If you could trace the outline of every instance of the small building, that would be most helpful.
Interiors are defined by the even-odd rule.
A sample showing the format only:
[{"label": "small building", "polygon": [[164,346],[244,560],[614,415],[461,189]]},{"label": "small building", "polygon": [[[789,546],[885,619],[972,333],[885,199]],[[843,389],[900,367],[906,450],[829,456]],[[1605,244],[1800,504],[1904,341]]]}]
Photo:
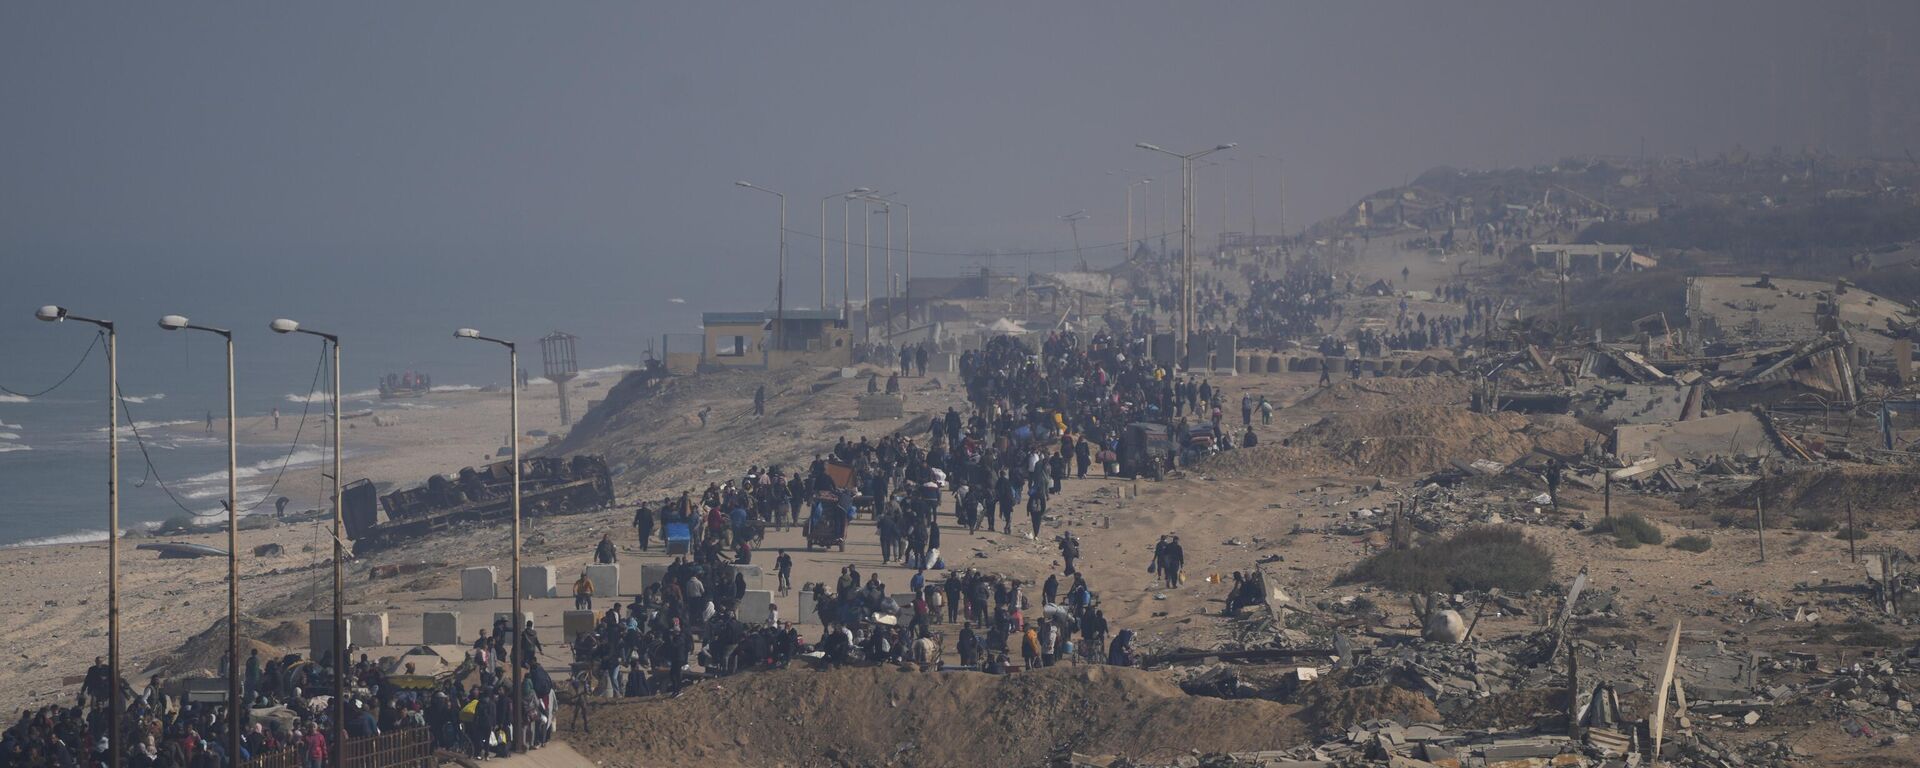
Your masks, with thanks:
[{"label": "small building", "polygon": [[1636,252],[1632,246],[1601,244],[1535,244],[1530,246],[1534,267],[1553,270],[1569,275],[1640,271],[1658,266],[1658,260],[1651,256]]},{"label": "small building", "polygon": [[795,309],[779,313],[762,311],[740,312],[709,312],[702,315],[704,338],[700,365],[702,369],[784,367],[794,365],[844,367],[851,362],[851,335],[838,310]]}]

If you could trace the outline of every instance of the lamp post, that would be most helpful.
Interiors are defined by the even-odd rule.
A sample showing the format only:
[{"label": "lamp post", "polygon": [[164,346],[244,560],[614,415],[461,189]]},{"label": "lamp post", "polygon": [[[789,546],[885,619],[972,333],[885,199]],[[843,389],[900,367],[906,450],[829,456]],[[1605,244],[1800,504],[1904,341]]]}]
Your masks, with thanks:
[{"label": "lamp post", "polygon": [[[820,221],[820,244],[821,248],[820,263],[820,290],[819,309],[827,309],[828,262],[827,235],[827,204],[832,198],[870,193],[874,190],[860,186],[848,192],[836,193],[824,196],[820,201],[821,216]],[[845,262],[844,239],[844,214],[843,217],[843,266]]]},{"label": "lamp post", "polygon": [[[511,573],[512,600],[511,606],[513,634],[510,661],[512,688],[510,709],[512,721],[513,750],[525,752],[525,722],[522,694],[523,678],[521,655],[525,647],[523,639],[525,631],[522,609],[522,592],[520,587],[522,523],[521,504],[521,484],[522,466],[520,462],[518,388],[510,385],[510,428],[509,439],[512,468],[512,518]],[[485,336],[472,328],[459,328],[454,337],[494,343],[505,347],[509,353],[509,384],[518,371],[517,345],[513,342]]]},{"label": "lamp post", "polygon": [[906,284],[906,297],[909,327],[911,323],[911,273],[912,261],[911,238],[911,206],[887,198],[894,193],[886,197],[869,192],[861,198],[868,202],[882,206],[880,213],[886,216],[885,233],[884,240],[886,294],[889,304],[886,316],[888,335],[892,334],[892,322],[896,309],[891,254],[891,207],[898,206],[906,211],[905,276]]},{"label": "lamp post", "polygon": [[880,210],[868,212],[870,216],[876,214],[885,216],[883,243],[883,266],[884,292],[889,301],[889,306],[885,316],[886,330],[886,338],[890,340],[892,333],[892,319],[895,307],[893,305],[893,285],[891,235],[891,205],[887,200],[876,198],[869,198],[869,202],[875,203],[881,206]]},{"label": "lamp post", "polygon": [[1130,182],[1126,185],[1126,217],[1125,228],[1126,234],[1123,257],[1123,261],[1132,258],[1134,249],[1133,238],[1133,215],[1132,192],[1134,187],[1151,183],[1153,178],[1149,177]]},{"label": "lamp post", "polygon": [[241,716],[243,705],[239,674],[241,662],[238,627],[237,504],[237,439],[235,389],[235,364],[233,338],[230,330],[193,324],[183,315],[165,315],[157,322],[160,327],[169,331],[184,329],[202,331],[219,335],[224,339],[226,356],[227,420],[227,470],[228,554],[227,563],[229,628],[228,643],[227,691],[228,697],[227,752],[235,761],[241,753]]},{"label": "lamp post", "polygon": [[1187,351],[1193,316],[1192,233],[1193,224],[1192,175],[1192,160],[1214,153],[1234,148],[1236,143],[1221,144],[1211,149],[1185,154],[1175,153],[1149,143],[1141,142],[1136,147],[1175,157],[1181,160],[1183,195],[1182,219],[1181,223],[1183,252],[1181,318],[1176,346],[1176,365],[1184,365],[1188,355]]},{"label": "lamp post", "polygon": [[331,347],[332,386],[330,396],[333,418],[333,472],[334,494],[332,543],[333,585],[332,643],[334,682],[331,729],[332,745],[330,756],[332,765],[338,768],[344,766],[345,737],[344,730],[346,694],[346,626],[344,612],[344,582],[345,534],[343,522],[342,413],[340,398],[341,374],[341,344],[337,335],[302,328],[299,322],[281,317],[270,322],[270,330],[280,334],[299,333],[321,337]]},{"label": "lamp post", "polygon": [[784,318],[784,293],[786,254],[786,217],[785,194],[762,187],[746,181],[735,181],[736,186],[759,191],[774,195],[779,199],[779,240],[778,273],[776,293],[776,319],[773,337],[775,350],[783,350]]},{"label": "lamp post", "polygon": [[850,193],[843,196],[843,235],[842,239],[843,253],[842,310],[843,322],[851,329],[851,320],[850,305],[851,301],[850,284],[850,234],[849,221],[850,203],[859,198],[855,195]]},{"label": "lamp post", "polygon": [[108,716],[110,768],[120,768],[125,750],[121,726],[121,717],[124,707],[121,687],[118,598],[118,556],[120,535],[118,523],[118,434],[117,430],[119,398],[117,378],[117,333],[113,322],[73,315],[64,307],[49,305],[38,308],[35,315],[39,320],[50,322],[70,320],[91,324],[103,329],[108,366],[109,413],[108,538],[108,645],[110,701]]}]

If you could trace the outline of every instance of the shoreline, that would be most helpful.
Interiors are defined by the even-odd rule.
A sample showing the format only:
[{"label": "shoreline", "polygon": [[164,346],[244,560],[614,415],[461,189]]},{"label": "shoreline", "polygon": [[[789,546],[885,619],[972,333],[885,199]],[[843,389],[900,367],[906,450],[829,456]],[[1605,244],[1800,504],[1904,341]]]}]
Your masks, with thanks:
[{"label": "shoreline", "polygon": [[[0,610],[13,619],[0,629],[0,640],[17,650],[0,668],[12,684],[0,690],[0,707],[12,709],[71,698],[70,678],[83,674],[92,657],[105,655],[106,533],[87,526],[106,502],[102,492],[95,507],[85,510],[81,530],[54,537],[86,537],[82,540],[26,541],[0,546]],[[476,390],[433,393],[419,401],[432,407],[382,410],[379,426],[370,417],[345,421],[345,479],[372,479],[383,492],[422,484],[427,477],[494,460],[493,452],[504,444],[509,407],[505,391],[480,392]],[[184,642],[225,617],[226,558],[159,559],[154,552],[134,549],[141,543],[194,543],[227,549],[225,526],[213,532],[159,536],[138,530],[121,538],[119,607],[121,613],[123,674],[138,685],[148,667],[171,660]],[[278,520],[237,531],[242,611],[248,618],[271,623],[297,622],[303,631],[314,605],[309,582],[326,569],[330,514],[291,521]],[[330,461],[291,466],[273,495],[290,498],[286,516],[331,508]],[[523,454],[546,443],[547,438],[524,438],[526,430],[562,434],[556,388],[536,383],[520,393]],[[587,400],[598,400],[625,371],[610,371],[570,383],[574,413],[585,413]],[[241,444],[273,433],[270,424],[250,424],[242,417]],[[298,450],[305,450],[328,439],[310,420]],[[366,589],[361,562],[351,561],[350,591]],[[292,442],[291,428],[283,412],[281,452]],[[124,449],[122,483],[131,482],[139,469],[129,472]],[[256,555],[254,549],[277,544],[278,555]],[[253,514],[274,517],[274,506],[267,502]]]},{"label": "shoreline", "polygon": [[[478,385],[442,385],[423,397],[404,400],[395,408],[347,409],[344,466],[348,480],[371,479],[385,492],[422,483],[432,473],[450,473],[504,457],[454,458],[458,449],[439,439],[426,439],[419,431],[468,433],[484,427],[478,412],[497,410],[503,423],[507,408],[504,390],[487,391]],[[290,498],[286,515],[325,510],[327,458],[290,463],[273,495]],[[264,437],[276,434],[266,413],[239,416],[241,449],[272,450],[283,458],[290,451],[328,451],[325,423],[316,429],[311,422],[298,443],[268,441]],[[521,396],[523,432],[543,429],[533,416],[550,417],[549,435],[565,435],[558,423],[558,396],[551,384],[536,376]],[[95,545],[108,541],[106,530],[84,526],[79,529],[0,544],[0,552],[53,547]],[[280,457],[240,466],[241,517],[277,516],[264,501],[247,510],[249,498],[258,499],[264,488],[247,488],[248,479],[279,474]],[[140,423],[141,433],[149,439],[198,436],[202,421],[188,419]],[[135,542],[225,533],[221,531],[162,535],[156,532],[166,521],[149,521],[128,525],[123,522],[120,540]],[[587,370],[571,385],[577,389],[591,381],[608,388],[635,367],[614,365]],[[224,501],[224,491],[210,495],[178,491],[180,485],[217,473],[224,487],[224,470],[169,481],[184,500],[203,500],[217,505]],[[214,512],[192,515],[196,523],[222,524],[226,516],[217,506]],[[138,464],[122,449],[122,484],[128,483],[126,469]],[[522,435],[522,455],[546,443]],[[587,398],[575,391],[573,407],[583,415]],[[371,393],[348,393],[348,404]],[[298,422],[298,416],[282,413],[283,421]],[[215,418],[215,430],[223,430],[224,419]],[[371,417],[381,417],[380,426]]]}]

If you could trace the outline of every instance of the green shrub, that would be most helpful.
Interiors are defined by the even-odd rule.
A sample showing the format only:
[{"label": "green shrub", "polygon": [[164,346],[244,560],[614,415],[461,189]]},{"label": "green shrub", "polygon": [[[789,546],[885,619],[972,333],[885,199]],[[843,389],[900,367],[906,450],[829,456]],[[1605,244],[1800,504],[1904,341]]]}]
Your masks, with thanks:
[{"label": "green shrub", "polygon": [[1793,523],[1795,528],[1802,531],[1817,532],[1831,531],[1836,529],[1838,522],[1832,514],[1823,512],[1810,512],[1795,518]]},{"label": "green shrub", "polygon": [[1383,551],[1359,563],[1339,579],[1341,583],[1373,583],[1405,592],[1454,592],[1498,588],[1509,591],[1524,592],[1543,587],[1551,577],[1552,556],[1546,549],[1527,539],[1519,528],[1504,526],[1482,526],[1462,530],[1443,540],[1425,542],[1411,549]]},{"label": "green shrub", "polygon": [[1686,535],[1676,539],[1670,544],[1672,548],[1695,553],[1707,552],[1712,547],[1712,541],[1710,537],[1698,535]]},{"label": "green shrub", "polygon": [[1867,531],[1855,528],[1847,528],[1839,531],[1835,534],[1835,538],[1845,541],[1854,541],[1866,539],[1869,535]]},{"label": "green shrub", "polygon": [[1629,513],[1603,520],[1593,528],[1597,533],[1610,533],[1614,535],[1617,545],[1623,548],[1634,548],[1642,544],[1661,544],[1664,540],[1664,536],[1658,527],[1638,513]]}]

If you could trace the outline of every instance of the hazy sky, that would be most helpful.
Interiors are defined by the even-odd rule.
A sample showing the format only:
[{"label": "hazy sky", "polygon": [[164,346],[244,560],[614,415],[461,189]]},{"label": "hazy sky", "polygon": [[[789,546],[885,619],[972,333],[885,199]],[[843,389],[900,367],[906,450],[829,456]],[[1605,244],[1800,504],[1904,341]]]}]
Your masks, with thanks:
[{"label": "hazy sky", "polygon": [[[281,313],[346,333],[368,383],[377,365],[473,371],[478,353],[440,341],[458,324],[528,339],[557,326],[581,334],[583,365],[631,361],[658,332],[692,330],[699,310],[770,307],[776,201],[731,184],[743,178],[787,193],[791,230],[817,231],[820,196],[860,184],[880,188],[914,207],[915,248],[936,251],[1068,247],[1062,213],[1087,208],[1083,244],[1122,239],[1123,175],[1156,175],[1153,197],[1135,197],[1140,229],[1155,231],[1176,193],[1174,164],[1131,146],[1145,140],[1178,150],[1239,141],[1228,159],[1231,227],[1246,227],[1251,180],[1263,230],[1278,224],[1278,162],[1284,157],[1287,223],[1296,226],[1432,167],[1533,164],[1576,152],[1710,154],[1737,144],[1898,154],[1920,137],[1911,39],[1920,31],[1920,3],[1608,2],[1192,3],[350,3],[0,3],[0,346],[10,384],[72,358],[27,316],[33,306],[54,299],[141,326],[168,310],[252,330]],[[818,240],[791,235],[791,304],[817,303]],[[256,336],[264,363],[298,381],[310,374],[310,355]],[[1220,221],[1218,168],[1199,173],[1199,227],[1209,237]],[[923,255],[915,269],[950,271],[978,263]]]}]

